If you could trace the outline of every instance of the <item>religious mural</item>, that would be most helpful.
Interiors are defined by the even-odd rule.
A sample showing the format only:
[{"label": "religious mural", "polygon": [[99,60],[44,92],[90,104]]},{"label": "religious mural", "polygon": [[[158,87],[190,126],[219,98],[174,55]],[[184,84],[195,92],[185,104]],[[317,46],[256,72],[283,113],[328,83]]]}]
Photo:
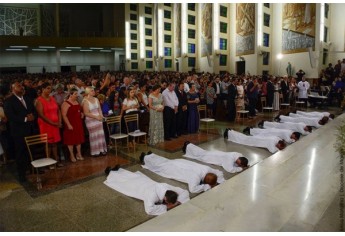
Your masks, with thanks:
[{"label": "religious mural", "polygon": [[308,51],[308,47],[315,48],[315,30],[316,8],[316,3],[289,3],[287,4],[283,4],[282,21],[283,22],[282,29],[282,52],[287,54],[292,53],[300,52],[304,52]]},{"label": "religious mural", "polygon": [[240,3],[236,5],[236,56],[246,55],[254,53],[255,43],[255,3]]},{"label": "religious mural", "polygon": [[202,3],[200,4],[201,10],[201,57],[208,57],[213,54],[212,53],[212,4],[210,3]]}]

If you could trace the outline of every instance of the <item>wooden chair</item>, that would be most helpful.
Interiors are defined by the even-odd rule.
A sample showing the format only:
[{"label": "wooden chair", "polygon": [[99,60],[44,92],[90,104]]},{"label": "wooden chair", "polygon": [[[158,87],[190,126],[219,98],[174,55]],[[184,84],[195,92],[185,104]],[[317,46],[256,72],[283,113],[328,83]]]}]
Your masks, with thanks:
[{"label": "wooden chair", "polygon": [[[207,110],[206,105],[198,105],[197,108],[198,108],[199,118],[199,132],[201,129],[201,122],[205,123],[206,125],[206,131],[208,135],[209,125],[209,123],[212,123],[214,126],[215,119],[211,118],[207,118]],[[203,115],[204,118],[201,118],[201,113],[205,113]]]},{"label": "wooden chair", "polygon": [[270,115],[273,111],[273,107],[269,107],[267,106],[267,102],[266,97],[261,97],[261,101],[262,109],[263,112],[268,111],[268,112]]},{"label": "wooden chair", "polygon": [[[107,127],[109,132],[109,136],[110,140],[114,140],[115,143],[114,148],[115,146],[116,156],[117,154],[117,140],[124,139],[126,139],[127,145],[126,147],[128,148],[128,134],[125,134],[121,132],[121,120],[122,116],[120,115],[116,116],[107,117],[106,121],[107,123]],[[114,134],[111,134],[111,128],[114,124],[115,125],[119,127],[119,132],[115,132]]]},{"label": "wooden chair", "polygon": [[280,109],[288,109],[290,107],[290,103],[283,103],[283,94],[281,94],[279,95],[280,105]]},{"label": "wooden chair", "polygon": [[[32,167],[36,170],[37,176],[37,188],[41,190],[42,186],[41,179],[39,175],[39,168],[43,167],[54,166],[55,173],[57,182],[58,182],[57,174],[56,169],[56,165],[57,161],[49,157],[48,152],[48,136],[45,132],[45,134],[34,135],[25,137],[25,140],[26,144],[29,154],[31,162]],[[45,157],[37,159],[33,159],[33,148],[35,147],[37,151],[37,146],[44,146],[44,155]]]},{"label": "wooden chair", "polygon": [[129,132],[129,130],[128,126],[129,122],[136,122],[137,126],[138,129],[139,127],[139,116],[138,114],[135,114],[131,115],[125,115],[124,118],[126,126],[128,133],[129,136],[133,137],[134,140],[133,147],[135,153],[135,138],[139,139],[139,137],[144,136],[144,140],[147,150],[147,133],[145,132],[140,131],[139,129],[131,132]]},{"label": "wooden chair", "polygon": [[298,100],[298,96],[296,93],[295,100],[295,108],[297,109],[298,108],[302,110],[305,110],[303,109],[307,107],[304,106],[306,106],[304,101],[300,101]]},{"label": "wooden chair", "polygon": [[245,116],[246,114],[248,118],[249,111],[245,110],[238,110],[236,111],[237,115],[236,120],[242,120],[243,123]]}]

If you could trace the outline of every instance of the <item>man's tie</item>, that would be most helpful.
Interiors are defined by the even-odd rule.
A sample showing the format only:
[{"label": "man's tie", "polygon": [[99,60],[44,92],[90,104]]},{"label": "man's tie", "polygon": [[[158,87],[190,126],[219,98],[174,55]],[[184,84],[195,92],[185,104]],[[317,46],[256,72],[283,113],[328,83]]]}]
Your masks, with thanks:
[{"label": "man's tie", "polygon": [[26,103],[25,102],[23,98],[24,97],[20,98],[20,100],[24,107],[27,109]]}]

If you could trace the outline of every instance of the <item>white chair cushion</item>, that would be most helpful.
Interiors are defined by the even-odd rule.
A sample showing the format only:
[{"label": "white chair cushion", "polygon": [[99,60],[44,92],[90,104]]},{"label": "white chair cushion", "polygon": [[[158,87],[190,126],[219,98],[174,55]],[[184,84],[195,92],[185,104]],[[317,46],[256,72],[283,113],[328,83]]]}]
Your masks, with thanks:
[{"label": "white chair cushion", "polygon": [[40,158],[42,159],[38,159],[31,162],[32,166],[35,168],[36,168],[52,165],[57,163],[57,161],[51,158]]},{"label": "white chair cushion", "polygon": [[142,131],[138,132],[131,132],[127,134],[134,137],[142,136],[148,134],[145,132],[140,132]]},{"label": "white chair cushion", "polygon": [[203,118],[201,119],[200,120],[200,121],[207,122],[212,122],[216,120],[212,118]]},{"label": "white chair cushion", "polygon": [[120,139],[128,137],[128,135],[126,134],[115,134],[108,136],[113,139]]}]

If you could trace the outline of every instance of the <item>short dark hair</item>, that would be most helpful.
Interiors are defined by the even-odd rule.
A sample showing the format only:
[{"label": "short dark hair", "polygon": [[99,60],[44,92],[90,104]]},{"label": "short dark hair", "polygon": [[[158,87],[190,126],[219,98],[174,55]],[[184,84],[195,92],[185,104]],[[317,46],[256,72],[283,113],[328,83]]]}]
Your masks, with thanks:
[{"label": "short dark hair", "polygon": [[311,133],[312,131],[312,127],[311,126],[307,126],[305,127],[309,130],[307,131]]},{"label": "short dark hair", "polygon": [[239,159],[241,162],[241,166],[243,167],[247,167],[248,165],[248,159],[244,157],[239,157]]},{"label": "short dark hair", "polygon": [[42,90],[43,89],[44,89],[48,87],[52,87],[50,83],[46,82],[45,82],[40,86]]},{"label": "short dark hair", "polygon": [[329,117],[325,116],[321,119],[326,123],[329,121]]},{"label": "short dark hair", "polygon": [[157,84],[153,86],[152,91],[154,91],[161,88],[161,86]]},{"label": "short dark hair", "polygon": [[165,194],[166,202],[168,203],[175,204],[177,200],[178,196],[179,195],[175,192],[171,190],[167,190]]},{"label": "short dark hair", "polygon": [[323,125],[327,124],[326,123],[324,119],[322,118],[323,119],[319,120],[318,124]]},{"label": "short dark hair", "polygon": [[279,140],[278,143],[278,145],[281,145],[281,149],[280,150],[284,149],[286,146],[285,142],[283,140]]},{"label": "short dark hair", "polygon": [[295,136],[296,137],[296,141],[300,139],[301,133],[299,132],[293,132],[293,133]]}]

